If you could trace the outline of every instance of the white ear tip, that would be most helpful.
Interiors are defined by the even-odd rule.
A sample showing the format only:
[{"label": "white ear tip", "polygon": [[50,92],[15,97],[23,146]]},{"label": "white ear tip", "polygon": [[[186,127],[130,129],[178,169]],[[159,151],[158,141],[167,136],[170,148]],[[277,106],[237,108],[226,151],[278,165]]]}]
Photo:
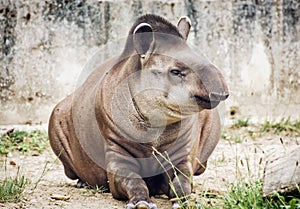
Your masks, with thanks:
[{"label": "white ear tip", "polygon": [[183,16],[178,20],[177,24],[177,26],[182,19],[187,19],[185,20],[189,23],[190,27],[192,24],[190,18],[187,16]]},{"label": "white ear tip", "polygon": [[146,23],[141,23],[137,26],[136,27],[133,33],[134,34],[141,28],[146,26],[152,28],[150,24]]}]

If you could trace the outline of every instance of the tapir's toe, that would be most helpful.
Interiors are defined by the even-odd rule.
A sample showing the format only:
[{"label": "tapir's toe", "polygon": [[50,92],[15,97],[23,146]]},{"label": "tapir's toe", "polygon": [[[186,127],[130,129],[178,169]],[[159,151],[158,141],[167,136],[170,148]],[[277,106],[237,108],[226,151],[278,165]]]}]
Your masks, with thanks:
[{"label": "tapir's toe", "polygon": [[175,202],[174,204],[173,202],[172,209],[180,209],[182,207],[178,204],[180,203]]},{"label": "tapir's toe", "polygon": [[86,183],[84,182],[80,179],[78,179],[76,187],[78,188],[82,188],[86,186]]},{"label": "tapir's toe", "polygon": [[156,205],[156,204],[153,203],[149,203],[145,201],[139,201],[139,202],[135,204],[131,203],[129,203],[126,205],[126,209],[158,209]]}]

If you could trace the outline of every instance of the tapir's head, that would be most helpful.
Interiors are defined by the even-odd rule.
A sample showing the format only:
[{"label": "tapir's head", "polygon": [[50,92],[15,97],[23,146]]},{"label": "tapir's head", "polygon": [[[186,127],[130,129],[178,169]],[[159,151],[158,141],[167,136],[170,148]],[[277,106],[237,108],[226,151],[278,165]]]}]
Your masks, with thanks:
[{"label": "tapir's head", "polygon": [[179,20],[177,26],[173,25],[167,21],[160,17],[152,15],[145,15],[138,19],[131,30],[130,34],[132,35],[130,41],[127,41],[135,58],[134,63],[135,72],[129,82],[133,99],[139,110],[142,114],[148,117],[156,111],[156,115],[164,115],[170,123],[171,122],[200,111],[204,109],[210,109],[215,108],[218,104],[229,96],[228,89],[223,77],[218,68],[209,62],[205,57],[194,52],[186,43],[191,25],[189,18],[183,17]]}]

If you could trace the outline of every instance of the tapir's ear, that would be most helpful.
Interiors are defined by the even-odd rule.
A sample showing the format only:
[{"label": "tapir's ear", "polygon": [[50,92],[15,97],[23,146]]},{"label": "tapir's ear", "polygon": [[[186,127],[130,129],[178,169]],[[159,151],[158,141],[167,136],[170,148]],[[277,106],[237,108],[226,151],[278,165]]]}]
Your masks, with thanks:
[{"label": "tapir's ear", "polygon": [[144,56],[150,48],[151,44],[152,43],[154,39],[152,27],[147,23],[140,23],[135,29],[133,33],[133,40],[134,46],[138,54],[139,54],[142,56]]},{"label": "tapir's ear", "polygon": [[191,25],[191,20],[186,16],[182,16],[179,20],[177,24],[177,27],[180,34],[181,34],[185,41],[188,37]]}]

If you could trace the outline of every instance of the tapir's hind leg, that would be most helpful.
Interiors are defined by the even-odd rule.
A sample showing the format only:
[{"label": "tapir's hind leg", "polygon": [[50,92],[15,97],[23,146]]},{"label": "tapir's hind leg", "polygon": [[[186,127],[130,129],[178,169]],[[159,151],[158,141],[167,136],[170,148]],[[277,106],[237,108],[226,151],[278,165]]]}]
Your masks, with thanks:
[{"label": "tapir's hind leg", "polygon": [[70,157],[71,152],[69,144],[69,141],[67,136],[65,136],[63,129],[63,121],[58,119],[58,114],[60,110],[59,106],[57,106],[54,110],[50,118],[49,125],[48,133],[51,147],[55,154],[61,161],[63,163],[64,169],[66,176],[73,180],[75,180],[79,178],[76,174],[74,170],[71,155]]},{"label": "tapir's hind leg", "polygon": [[108,185],[106,172],[101,166],[96,163],[87,155],[85,151],[82,147],[75,133],[72,121],[71,112],[70,108],[72,103],[70,102],[71,97],[67,97],[67,98],[57,105],[54,109],[50,118],[49,123],[49,127],[48,132],[49,136],[50,144],[55,154],[56,154],[63,164],[66,176],[74,180],[78,179],[77,187],[82,187],[85,183],[91,186],[102,186],[108,189]]},{"label": "tapir's hind leg", "polygon": [[67,146],[63,145],[63,141],[59,140],[60,139],[56,136],[53,137],[49,131],[49,135],[51,146],[54,152],[58,157],[61,161],[64,167],[64,171],[66,176],[71,179],[74,180],[78,179],[77,185],[77,188],[82,188],[85,184],[77,175],[74,170],[72,161],[70,157],[66,151],[66,147]]},{"label": "tapir's hind leg", "polygon": [[53,135],[49,133],[50,143],[53,150],[57,157],[60,159],[63,164],[65,173],[67,177],[73,180],[79,179],[78,178],[78,177],[74,171],[73,172],[71,160],[67,153],[62,141],[59,140],[59,138],[51,136]]},{"label": "tapir's hind leg", "polygon": [[75,149],[80,146],[73,147],[75,143],[71,145],[72,141],[64,137],[60,136],[61,137],[55,136],[56,133],[52,133],[49,131],[50,144],[54,152],[62,162],[66,176],[73,180],[78,179],[77,188],[81,188],[85,185],[94,186],[104,186],[109,192],[109,188],[107,178],[105,170],[100,167],[91,161],[81,150]]}]

